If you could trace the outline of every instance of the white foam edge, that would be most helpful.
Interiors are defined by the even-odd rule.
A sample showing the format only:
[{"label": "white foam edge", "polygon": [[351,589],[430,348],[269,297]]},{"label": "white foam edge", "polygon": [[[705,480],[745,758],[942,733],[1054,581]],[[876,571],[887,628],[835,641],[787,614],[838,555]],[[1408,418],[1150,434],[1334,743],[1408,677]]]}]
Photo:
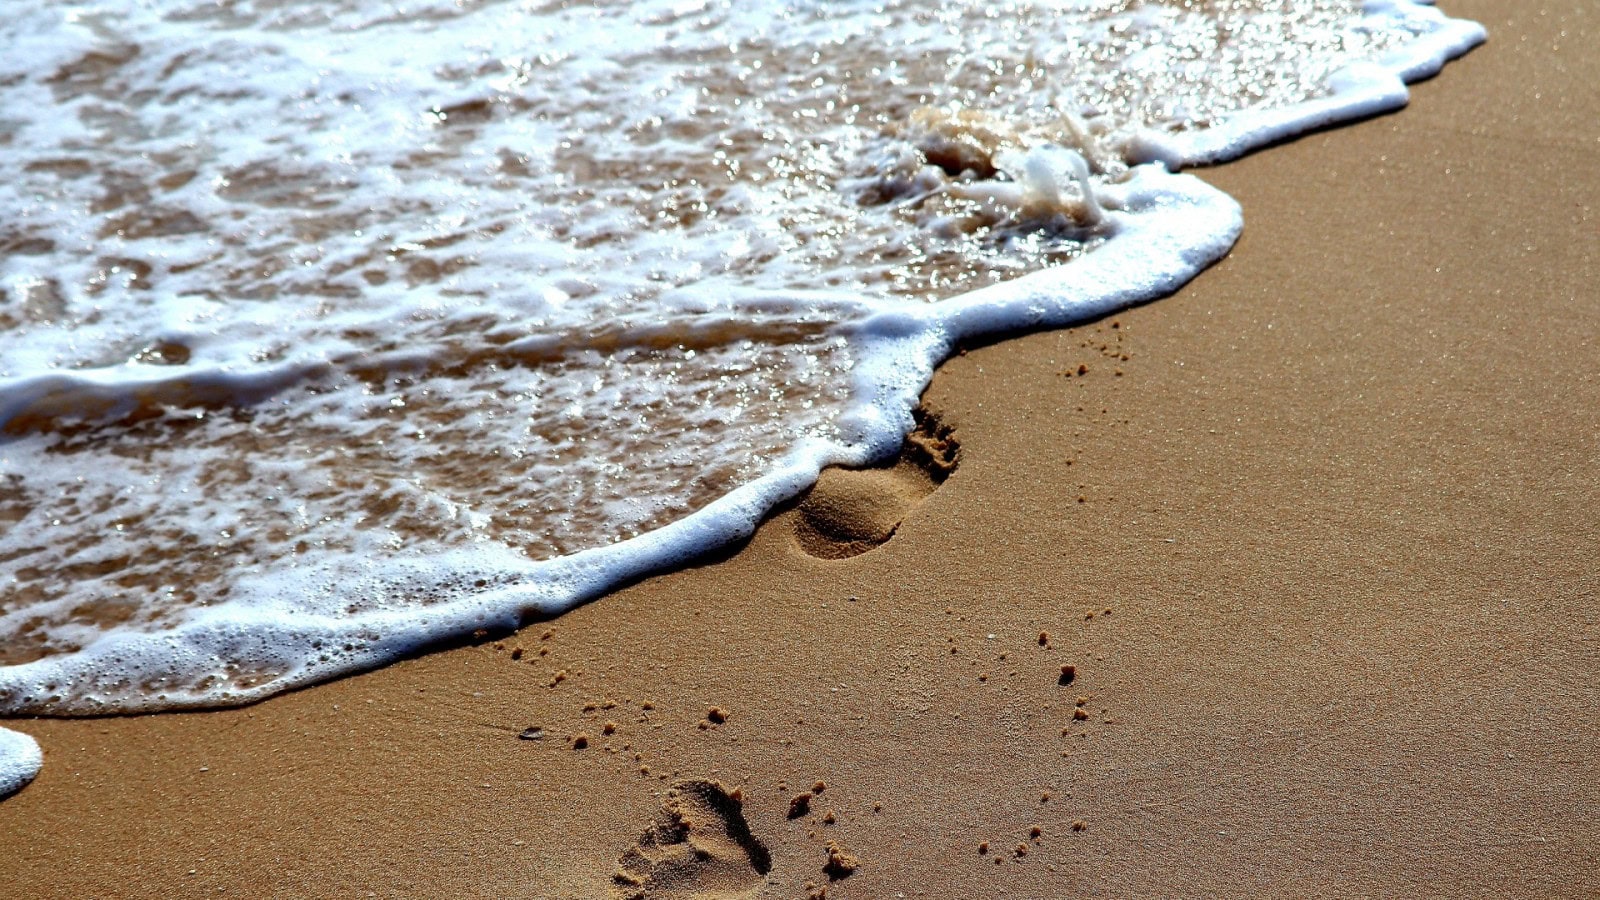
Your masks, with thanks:
[{"label": "white foam edge", "polygon": [[327,371],[330,364],[319,361],[293,361],[239,371],[218,365],[189,365],[154,367],[132,363],[74,372],[56,372],[0,379],[0,427],[12,426],[16,420],[31,416],[65,419],[116,420],[134,413],[142,405],[176,408],[195,405],[252,404]]},{"label": "white foam edge", "polygon": [[[240,368],[206,361],[157,366],[132,361],[100,368],[0,377],[0,428],[14,428],[16,420],[37,417],[61,421],[115,421],[146,407],[238,406],[254,404],[330,374],[358,358],[357,352],[340,346],[332,352],[306,353],[291,359],[254,367]],[[677,289],[662,296],[662,304],[673,304],[686,315],[701,315],[703,324],[726,325],[741,322],[741,315],[791,310],[799,300],[819,319],[849,317],[871,307],[852,295],[826,291],[791,292],[782,296],[749,292],[725,300],[721,307],[709,308]],[[406,347],[358,357],[363,365],[392,370],[423,369],[439,360],[425,348]],[[565,334],[534,334],[505,344],[507,353],[549,352],[559,350]],[[627,335],[643,346],[672,331],[677,325],[645,322],[627,325]],[[385,320],[361,320],[358,325],[369,328]],[[392,317],[407,317],[411,310],[401,310]]]},{"label": "white foam edge", "polygon": [[42,768],[43,758],[41,749],[33,737],[5,728],[0,728],[0,801],[18,792],[32,781]]},{"label": "white foam edge", "polygon": [[1328,80],[1329,95],[1278,109],[1248,111],[1230,116],[1227,120],[1205,130],[1178,134],[1145,132],[1130,140],[1128,152],[1132,162],[1160,162],[1172,169],[1226,162],[1265,146],[1323,128],[1404,108],[1410,98],[1407,84],[1434,76],[1449,62],[1487,40],[1487,31],[1477,22],[1449,18],[1432,6],[1432,0],[1368,0],[1363,7],[1365,25],[1380,28],[1386,18],[1416,18],[1430,23],[1431,30],[1378,59],[1356,63],[1334,72]]},{"label": "white foam edge", "polygon": [[[1113,234],[1101,247],[1070,265],[1047,269],[949,301],[905,310],[886,305],[846,331],[859,360],[853,372],[853,403],[840,420],[845,444],[813,437],[790,451],[774,471],[727,494],[686,518],[623,542],[535,563],[507,551],[487,560],[482,546],[417,563],[418,578],[395,584],[427,591],[427,580],[448,581],[428,573],[484,571],[516,581],[433,606],[373,612],[349,618],[279,613],[239,604],[196,609],[182,625],[160,633],[114,632],[71,655],[0,668],[0,694],[10,695],[9,713],[100,714],[150,709],[230,706],[381,665],[478,630],[510,631],[533,619],[557,614],[633,580],[680,565],[699,554],[749,537],[772,508],[809,488],[826,465],[864,465],[893,454],[912,425],[912,412],[935,368],[958,342],[993,333],[1071,325],[1171,293],[1228,251],[1243,226],[1235,201],[1196,178],[1146,165],[1110,193],[1119,210],[1108,215]],[[176,671],[189,678],[223,674],[226,661],[241,658],[285,666],[283,674],[266,684],[231,691],[173,692],[125,707],[108,698],[128,685]],[[62,685],[83,699],[63,706]],[[336,647],[327,662],[314,660]]]}]

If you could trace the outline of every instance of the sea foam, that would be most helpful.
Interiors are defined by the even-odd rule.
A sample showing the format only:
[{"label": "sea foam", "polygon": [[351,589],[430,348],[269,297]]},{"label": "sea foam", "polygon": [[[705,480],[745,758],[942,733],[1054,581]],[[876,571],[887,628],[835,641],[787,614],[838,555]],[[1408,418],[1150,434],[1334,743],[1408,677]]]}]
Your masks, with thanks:
[{"label": "sea foam", "polygon": [[20,790],[34,779],[42,767],[43,757],[37,742],[27,735],[0,727],[0,799],[4,799]]},{"label": "sea foam", "polygon": [[[37,0],[10,11],[0,72],[0,199],[9,213],[0,245],[0,712],[63,715],[236,704],[389,661],[431,643],[552,614],[750,533],[770,508],[810,486],[823,466],[868,464],[895,451],[934,368],[959,342],[983,335],[1074,324],[1170,293],[1229,250],[1242,225],[1236,203],[1180,168],[1222,161],[1303,131],[1403,105],[1406,86],[1483,39],[1482,29],[1415,2],[1258,2],[1216,5],[1100,2],[978,4],[649,2],[588,6],[441,2],[280,4],[265,12],[201,2],[87,12]],[[38,753],[2,734],[0,774],[30,772]]]}]

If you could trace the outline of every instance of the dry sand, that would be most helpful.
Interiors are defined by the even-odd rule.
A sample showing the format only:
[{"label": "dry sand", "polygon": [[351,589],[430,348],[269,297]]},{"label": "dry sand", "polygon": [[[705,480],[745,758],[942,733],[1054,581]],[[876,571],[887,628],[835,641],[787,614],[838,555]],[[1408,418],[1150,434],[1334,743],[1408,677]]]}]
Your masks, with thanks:
[{"label": "dry sand", "polygon": [[[863,480],[834,475],[826,502],[779,516],[730,557],[647,581],[512,637],[433,655],[231,712],[82,721],[19,721],[47,752],[43,775],[0,808],[0,895],[17,896],[610,895],[617,872],[654,896],[943,897],[1218,894],[1591,896],[1600,893],[1600,579],[1594,554],[1600,543],[1600,174],[1600,11],[1588,0],[1536,3],[1448,0],[1447,11],[1486,22],[1491,42],[1417,90],[1407,112],[1297,141],[1203,174],[1243,202],[1247,234],[1230,257],[1173,297],[1106,322],[977,348],[942,368],[925,403],[959,443],[959,468],[940,485],[913,464]],[[825,561],[804,553],[853,510],[869,511],[849,541],[882,533],[887,506],[909,510],[892,539],[861,556]]]}]

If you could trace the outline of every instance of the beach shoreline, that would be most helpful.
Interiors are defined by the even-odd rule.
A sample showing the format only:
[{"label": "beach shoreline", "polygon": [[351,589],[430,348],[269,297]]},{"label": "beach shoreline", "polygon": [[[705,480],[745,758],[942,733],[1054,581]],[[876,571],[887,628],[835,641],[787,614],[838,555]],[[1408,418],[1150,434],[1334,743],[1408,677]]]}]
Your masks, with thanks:
[{"label": "beach shoreline", "polygon": [[780,512],[737,551],[634,585],[524,631],[227,711],[83,720],[8,720],[43,745],[47,764],[36,782],[0,806],[0,880],[27,896],[524,894],[603,897],[668,849],[673,815],[726,818],[728,804],[697,782],[720,783],[769,861],[765,872],[735,826],[720,827],[706,886],[773,897],[1012,896],[1259,894],[1583,895],[1600,889],[1596,608],[1600,608],[1597,360],[1600,178],[1591,173],[1600,121],[1594,15],[1576,0],[1532,10],[1455,0],[1444,11],[1486,24],[1491,41],[1415,88],[1407,110],[1303,138],[1198,174],[1243,205],[1246,231],[1231,255],[1170,298],[1087,325],[976,347],[942,366],[922,405],[958,449],[954,471],[827,486],[837,508],[884,512],[890,539],[863,554],[828,560],[808,551],[804,508]]}]

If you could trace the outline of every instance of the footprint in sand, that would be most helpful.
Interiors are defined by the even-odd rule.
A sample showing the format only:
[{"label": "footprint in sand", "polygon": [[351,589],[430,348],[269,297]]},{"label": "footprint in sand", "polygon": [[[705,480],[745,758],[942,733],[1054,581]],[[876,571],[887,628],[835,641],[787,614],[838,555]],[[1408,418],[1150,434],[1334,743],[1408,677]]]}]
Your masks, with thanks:
[{"label": "footprint in sand", "polygon": [[892,465],[865,469],[828,468],[822,472],[816,484],[795,508],[794,531],[799,546],[809,555],[824,559],[844,559],[864,553],[888,541],[907,515],[955,470],[959,448],[952,436],[952,429],[924,409],[916,410],[916,426],[908,436],[898,459]]},{"label": "footprint in sand", "polygon": [[742,801],[714,782],[698,780],[675,782],[665,799],[660,817],[619,860],[619,869],[614,878],[613,896],[622,900],[707,900],[711,898],[739,898],[752,896],[771,867],[770,853],[751,833],[742,811]]}]

